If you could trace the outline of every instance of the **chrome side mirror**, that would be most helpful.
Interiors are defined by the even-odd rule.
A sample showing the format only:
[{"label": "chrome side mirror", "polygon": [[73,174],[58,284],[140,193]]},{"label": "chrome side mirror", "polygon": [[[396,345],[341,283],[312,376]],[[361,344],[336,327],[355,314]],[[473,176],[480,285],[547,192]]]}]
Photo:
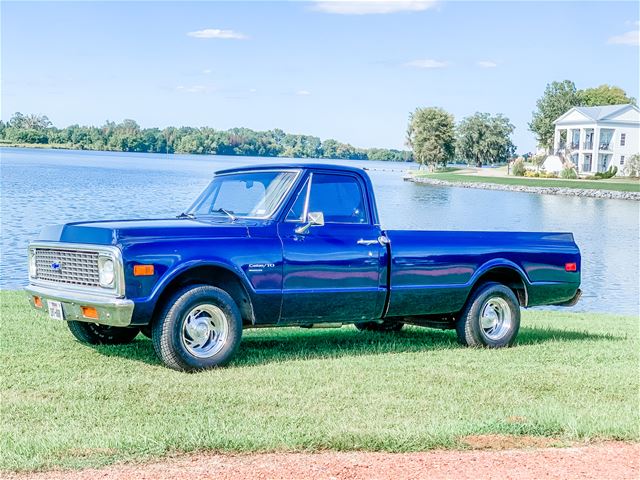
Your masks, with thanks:
[{"label": "chrome side mirror", "polygon": [[295,231],[296,234],[303,234],[307,233],[310,227],[315,226],[321,226],[325,225],[323,212],[308,212],[307,217],[307,223],[296,228]]}]

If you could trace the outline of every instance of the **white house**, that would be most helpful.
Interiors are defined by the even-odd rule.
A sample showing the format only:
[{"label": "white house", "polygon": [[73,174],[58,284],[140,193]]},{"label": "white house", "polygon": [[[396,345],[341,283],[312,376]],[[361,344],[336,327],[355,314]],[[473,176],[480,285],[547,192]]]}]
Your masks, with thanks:
[{"label": "white house", "polygon": [[579,175],[606,171],[612,166],[618,167],[619,174],[623,174],[625,163],[631,156],[640,152],[640,110],[637,106],[629,104],[619,105],[584,107],[574,107],[558,118],[555,122],[554,148],[553,153],[573,162],[577,166]]}]

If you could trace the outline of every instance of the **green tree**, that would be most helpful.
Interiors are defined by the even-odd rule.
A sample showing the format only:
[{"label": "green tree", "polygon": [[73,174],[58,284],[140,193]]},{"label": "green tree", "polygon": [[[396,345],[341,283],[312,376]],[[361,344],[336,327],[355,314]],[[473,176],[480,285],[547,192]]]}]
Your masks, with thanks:
[{"label": "green tree", "polygon": [[507,161],[515,154],[515,147],[510,139],[515,127],[510,123],[509,119],[500,114],[493,116],[487,113],[476,113],[461,121],[457,129],[456,156],[470,163],[474,163],[479,167],[485,164],[502,163]]},{"label": "green tree", "polygon": [[413,158],[422,165],[428,165],[432,168],[439,165],[446,166],[447,162],[452,160],[455,152],[455,139],[454,116],[439,108],[432,107],[428,108],[418,108],[410,114],[407,132],[407,144],[413,149]]},{"label": "green tree", "polygon": [[17,112],[8,123],[0,122],[0,139],[11,142],[32,144],[37,143],[47,143],[64,144],[71,148],[101,150],[135,152],[211,154],[278,157],[279,156],[354,159],[362,159],[373,158],[387,160],[410,160],[410,152],[382,149],[374,149],[366,150],[332,140],[323,141],[316,136],[287,134],[280,129],[265,131],[256,131],[246,128],[235,128],[225,131],[218,131],[209,127],[196,128],[190,127],[167,127],[161,131],[157,128],[142,128],[133,120],[128,119],[118,124],[109,120],[101,127],[73,125],[60,129],[53,126],[45,115],[24,114]]},{"label": "green tree", "polygon": [[581,105],[588,106],[611,105],[627,104],[629,103],[636,104],[636,99],[627,95],[627,93],[620,87],[604,84],[597,87],[584,89],[579,92]]},{"label": "green tree", "polygon": [[536,103],[537,108],[533,113],[533,117],[529,125],[530,130],[535,133],[538,144],[550,150],[553,146],[553,141],[555,128],[554,121],[573,107],[581,104],[581,95],[572,81],[565,80],[561,82],[553,82],[547,85],[543,96]]}]

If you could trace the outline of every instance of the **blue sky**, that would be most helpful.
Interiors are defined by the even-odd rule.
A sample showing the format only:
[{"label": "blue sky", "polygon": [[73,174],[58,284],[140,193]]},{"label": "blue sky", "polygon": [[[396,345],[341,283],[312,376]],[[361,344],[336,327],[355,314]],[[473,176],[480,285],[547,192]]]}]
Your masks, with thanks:
[{"label": "blue sky", "polygon": [[281,128],[290,132],[329,137],[363,147],[403,147],[408,113],[419,106],[439,106],[454,114],[457,120],[477,111],[506,114],[517,128],[513,139],[521,153],[534,149],[536,141],[526,127],[537,100],[550,80],[572,79],[580,89],[606,83],[622,86],[633,97],[640,98],[638,32],[639,7],[637,2],[439,2],[410,0],[399,2],[259,2],[23,3],[2,2],[2,120],[6,120],[15,112],[47,114],[57,127],[73,123],[101,125],[106,120],[136,119],[143,127],[175,125],[206,126],[222,129],[239,126],[261,129]]}]

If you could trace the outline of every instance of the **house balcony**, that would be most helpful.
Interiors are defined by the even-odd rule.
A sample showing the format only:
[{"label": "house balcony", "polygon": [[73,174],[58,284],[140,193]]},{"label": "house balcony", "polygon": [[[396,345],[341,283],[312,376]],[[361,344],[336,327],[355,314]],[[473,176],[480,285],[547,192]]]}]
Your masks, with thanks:
[{"label": "house balcony", "polygon": [[611,146],[610,143],[601,143],[599,147],[600,150],[603,151],[609,151],[611,150]]},{"label": "house balcony", "polygon": [[593,142],[591,141],[587,141],[583,143],[583,150],[592,150],[593,148]]},{"label": "house balcony", "polygon": [[579,142],[572,142],[570,145],[570,149],[573,150],[578,150],[579,148]]}]

